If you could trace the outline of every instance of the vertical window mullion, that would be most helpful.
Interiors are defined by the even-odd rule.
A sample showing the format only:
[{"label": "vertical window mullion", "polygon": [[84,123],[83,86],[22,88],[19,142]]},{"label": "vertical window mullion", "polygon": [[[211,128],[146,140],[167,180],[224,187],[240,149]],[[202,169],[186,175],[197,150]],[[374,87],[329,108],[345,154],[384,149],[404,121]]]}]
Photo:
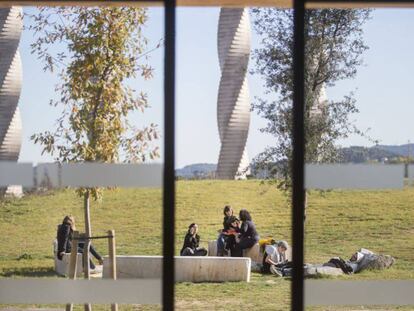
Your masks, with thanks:
[{"label": "vertical window mullion", "polygon": [[291,296],[291,309],[294,311],[304,311],[304,273],[303,269],[304,257],[304,206],[305,200],[304,177],[305,146],[304,115],[305,98],[304,95],[304,68],[305,64],[304,59],[305,46],[304,37],[304,0],[294,0],[294,35],[293,58],[293,154],[292,171],[293,175],[292,182],[292,241],[293,247],[292,251],[293,267],[293,272]]},{"label": "vertical window mullion", "polygon": [[174,292],[175,266],[174,262],[175,240],[175,143],[175,24],[176,4],[175,0],[164,0],[165,18],[164,26],[165,30],[164,69],[164,169],[163,192],[163,282],[162,295],[163,310],[174,310]]}]

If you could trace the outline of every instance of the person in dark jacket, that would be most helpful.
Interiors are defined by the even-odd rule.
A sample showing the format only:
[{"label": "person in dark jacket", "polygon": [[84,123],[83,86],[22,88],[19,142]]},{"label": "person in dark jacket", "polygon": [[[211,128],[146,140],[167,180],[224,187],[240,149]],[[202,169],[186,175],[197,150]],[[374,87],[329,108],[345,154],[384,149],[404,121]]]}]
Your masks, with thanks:
[{"label": "person in dark jacket", "polygon": [[230,216],[228,222],[229,220],[230,225],[229,229],[225,232],[226,238],[225,249],[229,251],[231,256],[236,250],[236,252],[238,251],[237,247],[237,243],[238,237],[240,234],[240,222],[238,218],[234,216]]},{"label": "person in dark jacket", "polygon": [[249,213],[246,209],[242,209],[239,213],[239,217],[242,222],[240,229],[240,234],[236,240],[237,243],[232,253],[232,257],[242,257],[244,249],[252,248],[259,240],[259,235],[257,232],[256,227]]},{"label": "person in dark jacket", "polygon": [[187,233],[185,237],[183,246],[180,252],[181,257],[182,256],[205,256],[207,255],[207,251],[205,248],[199,247],[200,236],[198,234],[198,225],[194,223],[192,223],[189,227]]},{"label": "person in dark jacket", "polygon": [[229,220],[233,215],[233,210],[231,206],[227,205],[224,208],[223,212],[224,216],[223,223],[223,229],[219,231],[219,235],[217,241],[217,256],[224,256],[225,246],[227,238],[227,232],[230,228],[231,224],[230,224]]},{"label": "person in dark jacket", "polygon": [[[62,260],[63,255],[66,253],[70,253],[72,249],[72,241],[73,231],[75,231],[75,218],[69,215],[64,217],[62,224],[58,226],[57,237],[58,245],[58,249],[57,256],[59,260]],[[90,247],[90,253],[98,260],[101,265],[103,264],[103,260],[101,256],[91,244]],[[83,253],[85,244],[85,240],[78,240],[78,253]],[[96,269],[91,259],[90,264],[91,269]]]}]

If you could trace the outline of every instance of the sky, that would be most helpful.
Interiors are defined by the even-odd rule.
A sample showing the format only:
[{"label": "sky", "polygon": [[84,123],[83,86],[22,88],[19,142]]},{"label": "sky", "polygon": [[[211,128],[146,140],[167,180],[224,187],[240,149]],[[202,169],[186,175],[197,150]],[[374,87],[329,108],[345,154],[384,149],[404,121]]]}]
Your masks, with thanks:
[{"label": "sky", "polygon": [[[370,48],[364,54],[364,66],[360,68],[355,79],[340,82],[327,90],[328,99],[338,99],[354,90],[360,112],[352,118],[361,130],[369,129],[369,135],[383,144],[403,144],[410,140],[414,143],[414,99],[412,95],[414,66],[414,37],[411,32],[414,27],[414,9],[380,9],[373,11],[372,18],[364,27],[364,40]],[[220,74],[217,51],[217,32],[219,8],[179,8],[177,14],[176,89],[176,164],[177,168],[194,163],[217,163],[220,146],[216,116],[217,96]],[[41,155],[41,149],[28,138],[34,133],[53,129],[54,121],[59,115],[59,110],[48,105],[50,99],[54,97],[54,86],[58,81],[56,76],[42,72],[42,66],[34,55],[30,55],[31,32],[24,30],[20,44],[23,66],[23,85],[19,105],[21,110],[23,126],[23,142],[19,162],[47,162],[52,160],[51,156]],[[151,53],[150,64],[155,70],[154,78],[148,81],[140,79],[134,80],[132,84],[138,90],[147,92],[151,107],[142,115],[132,115],[131,120],[140,126],[157,123],[162,134],[163,128],[163,62],[164,52],[162,48]],[[252,112],[247,147],[250,159],[274,142],[274,137],[259,131],[267,122]],[[164,16],[162,8],[150,8],[149,19],[143,33],[149,40],[149,47],[155,46],[163,36],[163,20]],[[264,95],[263,81],[256,75],[248,75],[251,100]],[[373,144],[363,138],[355,136],[339,142],[342,146],[357,145],[369,146]],[[260,47],[258,38],[252,27],[252,50]],[[250,60],[250,67],[254,66],[254,61]],[[162,151],[162,138],[159,142]]]}]

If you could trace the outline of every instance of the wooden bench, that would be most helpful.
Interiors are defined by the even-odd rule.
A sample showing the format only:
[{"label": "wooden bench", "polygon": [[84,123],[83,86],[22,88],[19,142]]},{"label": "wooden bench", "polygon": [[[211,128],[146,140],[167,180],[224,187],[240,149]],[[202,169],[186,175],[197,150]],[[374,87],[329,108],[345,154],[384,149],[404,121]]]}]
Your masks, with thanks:
[{"label": "wooden bench", "polygon": [[[251,262],[250,258],[214,257],[201,256],[175,256],[175,277],[177,282],[211,282],[244,281],[249,282],[250,278]],[[145,279],[162,278],[162,256],[116,256],[117,268],[117,278],[121,279],[128,278],[136,278]],[[105,255],[103,269],[103,278],[110,278],[109,265],[109,258]]]}]

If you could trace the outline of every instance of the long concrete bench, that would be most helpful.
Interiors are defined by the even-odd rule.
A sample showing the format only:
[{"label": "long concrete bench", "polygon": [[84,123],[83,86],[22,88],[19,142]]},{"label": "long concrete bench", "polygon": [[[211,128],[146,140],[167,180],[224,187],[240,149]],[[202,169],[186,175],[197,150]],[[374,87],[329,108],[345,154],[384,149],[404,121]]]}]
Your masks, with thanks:
[{"label": "long concrete bench", "polygon": [[[243,253],[243,257],[247,257],[251,259],[252,262],[258,264],[262,264],[263,258],[263,254],[260,250],[260,248],[259,243],[256,243],[252,248],[244,250]],[[208,256],[217,256],[217,240],[213,240],[208,242]],[[288,249],[286,252],[286,258],[290,261],[292,260],[291,249],[290,245]]]},{"label": "long concrete bench", "polygon": [[[251,262],[250,258],[243,258],[195,256],[175,256],[175,277],[177,282],[207,282],[250,281]],[[117,278],[162,278],[162,256],[116,256],[117,265]],[[105,255],[103,269],[103,278],[110,278],[109,263],[109,258]]]}]

